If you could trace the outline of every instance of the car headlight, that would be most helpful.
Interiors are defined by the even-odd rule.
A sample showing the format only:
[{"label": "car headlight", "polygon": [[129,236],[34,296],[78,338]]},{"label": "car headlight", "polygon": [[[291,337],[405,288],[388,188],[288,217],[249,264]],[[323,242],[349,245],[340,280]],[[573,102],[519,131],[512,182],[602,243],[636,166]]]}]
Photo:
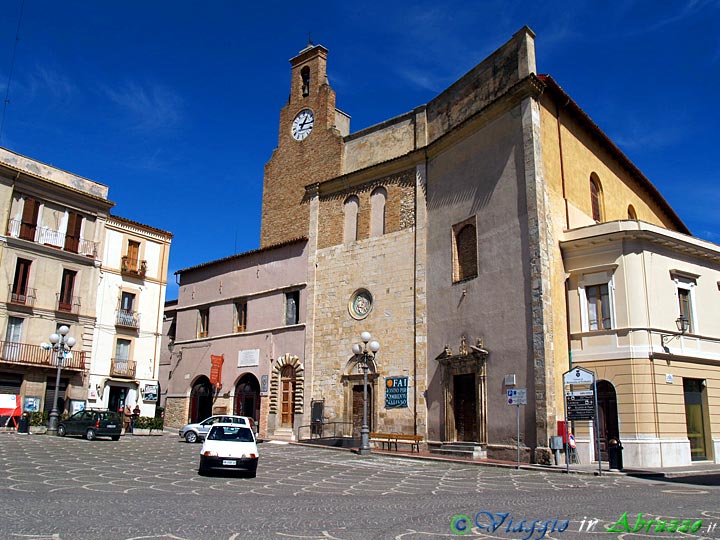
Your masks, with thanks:
[{"label": "car headlight", "polygon": [[218,453],[213,451],[205,451],[203,454],[203,456],[208,457],[218,457]]}]

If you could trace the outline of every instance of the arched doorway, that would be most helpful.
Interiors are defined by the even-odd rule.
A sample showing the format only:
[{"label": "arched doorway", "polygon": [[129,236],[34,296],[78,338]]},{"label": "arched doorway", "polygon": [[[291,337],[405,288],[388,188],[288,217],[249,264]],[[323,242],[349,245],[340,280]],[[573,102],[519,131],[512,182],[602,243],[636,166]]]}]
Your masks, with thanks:
[{"label": "arched doorway", "polygon": [[608,461],[607,444],[609,440],[614,438],[619,440],[619,428],[617,408],[617,396],[614,386],[608,381],[602,380],[597,382],[598,417],[598,422],[600,442],[600,454],[603,461]]},{"label": "arched doorway", "polygon": [[285,365],[280,372],[280,406],[281,418],[280,427],[292,427],[294,419],[294,408],[296,384],[295,368],[291,365]]},{"label": "arched doorway", "polygon": [[238,415],[252,417],[258,424],[260,419],[260,387],[257,378],[251,374],[245,374],[238,382],[235,389],[234,413]]},{"label": "arched doorway", "polygon": [[189,422],[199,422],[212,415],[213,395],[213,388],[208,378],[202,375],[192,386],[190,398]]}]

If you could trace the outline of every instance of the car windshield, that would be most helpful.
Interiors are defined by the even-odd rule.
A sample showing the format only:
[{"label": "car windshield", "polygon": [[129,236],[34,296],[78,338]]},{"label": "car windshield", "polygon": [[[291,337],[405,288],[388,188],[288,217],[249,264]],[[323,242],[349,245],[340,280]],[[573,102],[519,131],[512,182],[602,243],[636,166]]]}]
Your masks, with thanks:
[{"label": "car windshield", "polygon": [[227,426],[217,426],[212,429],[207,440],[223,441],[248,442],[253,442],[254,440],[251,430],[245,427]]}]

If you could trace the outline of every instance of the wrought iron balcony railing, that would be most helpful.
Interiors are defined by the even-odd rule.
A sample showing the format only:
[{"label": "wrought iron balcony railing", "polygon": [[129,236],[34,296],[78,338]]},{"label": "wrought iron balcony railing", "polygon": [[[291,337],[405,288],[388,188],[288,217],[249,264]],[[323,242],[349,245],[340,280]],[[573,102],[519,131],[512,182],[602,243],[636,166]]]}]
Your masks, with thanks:
[{"label": "wrought iron balcony railing", "polygon": [[[0,362],[14,364],[31,365],[47,367],[57,367],[56,355],[54,351],[42,349],[39,345],[7,341],[0,341]],[[73,350],[64,360],[63,369],[77,370],[81,371],[85,370],[86,352]]]},{"label": "wrought iron balcony railing", "polygon": [[12,285],[8,285],[8,303],[30,306],[34,306],[36,298],[36,288],[27,288],[23,291],[14,290]]},{"label": "wrought iron balcony railing", "polygon": [[121,273],[135,277],[144,278],[146,274],[147,268],[147,260],[139,260],[131,258],[128,256],[123,256],[121,260]]},{"label": "wrought iron balcony railing", "polygon": [[115,358],[111,358],[111,366],[110,375],[118,377],[133,378],[135,377],[136,369],[136,362],[132,360],[127,359]]},{"label": "wrought iron balcony railing", "polygon": [[118,310],[116,317],[116,326],[120,326],[129,328],[133,328],[138,329],[140,322],[140,314],[136,312],[124,310]]},{"label": "wrought iron balcony railing", "polygon": [[42,244],[62,249],[69,252],[76,253],[89,257],[96,258],[97,254],[98,243],[71,235],[67,235],[63,232],[44,227],[23,223],[19,220],[9,220],[7,235],[14,238],[20,238]]}]

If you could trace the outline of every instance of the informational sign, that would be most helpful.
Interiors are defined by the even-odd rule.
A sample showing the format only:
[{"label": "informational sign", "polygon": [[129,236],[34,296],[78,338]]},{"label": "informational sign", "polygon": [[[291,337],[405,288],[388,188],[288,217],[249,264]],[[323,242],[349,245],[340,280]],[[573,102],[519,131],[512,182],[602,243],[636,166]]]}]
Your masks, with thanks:
[{"label": "informational sign", "polygon": [[386,377],[386,387],[385,408],[399,408],[408,407],[407,399],[408,381],[408,377]]},{"label": "informational sign", "polygon": [[224,361],[224,355],[211,355],[211,360],[210,381],[212,385],[219,388],[222,384],[221,378],[222,374],[222,368]]},{"label": "informational sign", "polygon": [[527,405],[527,389],[523,388],[519,389],[507,389],[507,405]]},{"label": "informational sign", "polygon": [[260,349],[252,349],[250,350],[240,350],[238,354],[238,362],[237,367],[248,367],[259,366]]},{"label": "informational sign", "polygon": [[41,401],[41,397],[36,397],[26,396],[24,402],[24,411],[32,412],[36,412],[40,411]]},{"label": "informational sign", "polygon": [[261,380],[260,389],[261,393],[267,393],[268,391],[268,375],[263,375],[261,376]]},{"label": "informational sign", "polygon": [[585,390],[581,391],[566,392],[567,416],[567,420],[594,420],[595,416],[595,396],[593,390]]},{"label": "informational sign", "polygon": [[563,375],[564,380],[564,384],[593,384],[595,377],[594,373],[586,369],[582,368],[574,368]]},{"label": "informational sign", "polygon": [[143,399],[146,401],[157,401],[158,397],[158,384],[145,384],[143,391]]}]

